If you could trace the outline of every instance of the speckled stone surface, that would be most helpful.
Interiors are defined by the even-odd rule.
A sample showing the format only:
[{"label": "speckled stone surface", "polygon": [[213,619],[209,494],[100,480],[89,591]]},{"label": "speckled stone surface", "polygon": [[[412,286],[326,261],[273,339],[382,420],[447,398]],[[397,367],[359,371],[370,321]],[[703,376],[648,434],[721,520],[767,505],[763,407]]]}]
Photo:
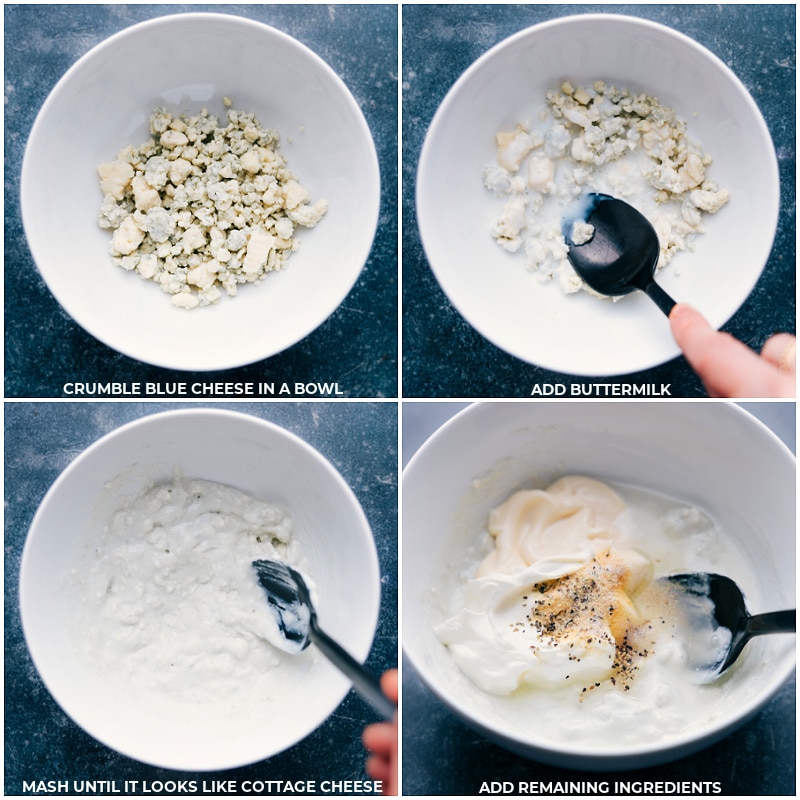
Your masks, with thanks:
[{"label": "speckled stone surface", "polygon": [[[794,795],[796,790],[796,681],[788,682],[756,717],[722,741],[692,756],[661,766],[627,772],[593,773],[552,767],[520,757],[499,747],[465,725],[428,690],[408,660],[403,661],[403,792],[407,795],[477,795],[483,781],[581,781],[653,781],[718,781],[721,791],[701,791],[706,796]],[[403,406],[402,432],[404,465],[441,425],[468,404],[462,403],[405,402]],[[791,403],[742,403],[743,407],[766,425],[794,452],[796,439],[795,405]]]},{"label": "speckled stone surface", "polygon": [[[201,11],[238,15],[274,26],[311,48],[344,80],[365,116],[375,140],[381,171],[382,195],[379,224],[372,251],[357,284],[338,310],[316,331],[286,351],[254,365],[210,374],[216,379],[234,381],[338,382],[346,397],[397,397],[397,48],[398,10],[396,5],[148,5],[55,5],[5,5],[5,300],[6,320],[5,393],[7,397],[63,397],[62,386],[66,381],[168,381],[175,373],[135,361],[101,344],[68,317],[41,280],[25,240],[19,206],[19,176],[25,144],[37,112],[55,84],[75,61],[108,36],[143,20],[174,13]],[[210,377],[181,373],[185,379]]]},{"label": "speckled stone surface", "polygon": [[[17,591],[20,559],[26,533],[40,501],[58,475],[91,443],[128,421],[177,406],[173,404],[151,403],[5,403],[5,796],[22,795],[22,780],[116,780],[119,788],[124,780],[159,781],[197,778],[272,780],[370,780],[364,771],[365,752],[359,739],[364,725],[377,720],[372,709],[351,691],[331,717],[304,741],[269,760],[247,767],[204,775],[172,772],[140,764],[101,745],[75,725],[53,701],[34,669],[22,635]],[[397,407],[394,402],[352,403],[344,401],[323,403],[215,404],[217,408],[233,409],[277,423],[306,441],[330,461],[356,494],[371,525],[379,556],[382,598],[378,629],[367,664],[377,674],[397,665]]]},{"label": "speckled stone surface", "polygon": [[[665,24],[695,39],[723,60],[741,80],[759,106],[771,132],[778,157],[782,187],[779,225],[771,257],[753,293],[724,329],[757,350],[774,331],[795,331],[795,5],[697,5],[553,5],[543,4],[403,5],[402,139],[403,227],[403,397],[454,397],[479,398],[528,396],[536,383],[585,383],[584,379],[547,371],[512,357],[485,340],[458,313],[441,290],[428,265],[417,233],[414,200],[416,168],[425,133],[442,99],[461,73],[488,49],[515,32],[542,21],[578,13],[624,13]],[[596,379],[619,382],[671,384],[672,397],[704,397],[704,388],[682,357],[658,367],[630,375]]]}]

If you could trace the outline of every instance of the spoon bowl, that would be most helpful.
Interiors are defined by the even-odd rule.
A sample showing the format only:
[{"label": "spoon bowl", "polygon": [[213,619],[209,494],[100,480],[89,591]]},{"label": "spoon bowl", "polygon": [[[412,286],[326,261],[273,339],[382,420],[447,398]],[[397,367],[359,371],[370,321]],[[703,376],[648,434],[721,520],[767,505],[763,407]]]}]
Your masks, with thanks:
[{"label": "spoon bowl", "polygon": [[396,711],[394,704],[384,695],[377,678],[320,628],[307,584],[300,573],[285,563],[271,560],[257,560],[252,563],[259,581],[266,593],[268,604],[277,623],[277,634],[270,639],[273,644],[287,653],[296,654],[313,642],[328,660],[353,682],[353,688],[386,719],[391,719]]},{"label": "spoon bowl", "polygon": [[796,609],[752,615],[748,612],[744,596],[737,584],[728,577],[712,573],[687,573],[669,576],[663,580],[676,590],[674,596],[678,599],[688,634],[685,643],[689,660],[689,666],[696,670],[699,682],[712,682],[735,663],[748,641],[755,636],[773,633],[792,633],[796,631]]},{"label": "spoon bowl", "polygon": [[308,588],[301,574],[285,563],[265,560],[252,562],[260,582],[266,593],[269,607],[277,625],[277,635],[269,639],[275,646],[287,653],[295,654],[307,648],[311,642],[311,633],[312,617],[316,617]]},{"label": "spoon bowl", "polygon": [[[660,252],[659,240],[655,230],[648,220],[634,207],[622,200],[605,194],[589,193],[564,220],[562,231],[568,247],[568,258],[576,272],[590,288],[602,295],[614,297],[641,290],[668,316],[675,302],[653,279]],[[580,223],[591,225],[590,230]]]}]

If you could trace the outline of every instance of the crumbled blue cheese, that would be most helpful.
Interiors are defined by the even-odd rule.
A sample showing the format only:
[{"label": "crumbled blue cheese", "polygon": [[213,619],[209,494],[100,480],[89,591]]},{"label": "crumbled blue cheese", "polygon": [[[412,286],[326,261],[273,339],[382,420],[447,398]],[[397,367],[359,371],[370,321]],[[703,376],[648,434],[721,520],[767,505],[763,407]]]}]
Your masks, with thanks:
[{"label": "crumbled blue cheese", "polygon": [[[547,107],[536,122],[521,122],[512,130],[496,134],[496,161],[484,167],[483,184],[504,203],[502,211],[489,228],[498,245],[508,252],[522,251],[525,265],[545,282],[554,279],[567,294],[587,288],[569,264],[561,219],[577,197],[593,191],[620,197],[638,208],[655,227],[661,246],[658,269],[668,264],[677,252],[693,249],[696,236],[704,232],[703,215],[716,212],[729,201],[729,191],[720,188],[706,174],[711,158],[688,133],[686,122],[656,98],[597,82],[590,86],[576,88],[569,83],[546,93]],[[576,233],[591,238],[590,226]]]},{"label": "crumbled blue cheese", "polygon": [[583,220],[575,220],[572,225],[570,233],[570,240],[575,245],[580,245],[589,242],[592,238],[594,234],[594,226]]},{"label": "crumbled blue cheese", "polygon": [[222,125],[205,109],[195,116],[176,116],[163,108],[154,109],[150,119],[150,141],[120,150],[115,161],[97,167],[103,199],[98,217],[100,227],[112,231],[110,251],[114,263],[159,285],[176,307],[190,309],[215,303],[224,293],[234,297],[242,283],[259,283],[267,273],[283,268],[291,253],[297,249],[296,227],[314,227],[327,212],[326,200],[311,201],[309,192],[289,169],[279,150],[279,136],[275,130],[263,128],[253,114],[233,110],[231,101],[226,97],[227,125]]},{"label": "crumbled blue cheese", "polygon": [[134,176],[134,171],[130,164],[119,160],[107,164],[103,164],[98,167],[98,172],[100,179],[100,187],[105,197],[109,196],[115,200],[122,200],[125,195],[125,191]]}]

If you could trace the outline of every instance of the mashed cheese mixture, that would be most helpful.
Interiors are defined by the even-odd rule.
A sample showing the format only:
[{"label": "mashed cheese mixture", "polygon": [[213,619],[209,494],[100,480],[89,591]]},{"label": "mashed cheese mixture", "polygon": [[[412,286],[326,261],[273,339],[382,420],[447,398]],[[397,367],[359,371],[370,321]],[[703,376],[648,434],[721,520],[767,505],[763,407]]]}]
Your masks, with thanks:
[{"label": "mashed cheese mixture", "polygon": [[292,539],[292,521],[287,513],[237,489],[213,482],[178,477],[117,501],[102,531],[87,531],[68,576],[73,644],[99,679],[114,679],[134,694],[176,703],[247,705],[249,696],[270,697],[286,689],[281,677],[301,676],[311,662],[308,652],[289,657],[269,644],[275,623],[251,564],[254,559],[279,559],[297,566],[301,558]]},{"label": "mashed cheese mixture", "polygon": [[[580,88],[567,82],[546,94],[546,103],[536,119],[522,121],[513,129],[498,132],[496,161],[484,167],[484,185],[503,202],[502,211],[492,224],[491,232],[500,247],[512,253],[522,251],[524,264],[543,281],[556,280],[564,293],[589,290],[569,264],[562,224],[576,200],[591,192],[609,194],[632,204],[650,221],[659,236],[660,254],[656,269],[662,269],[678,252],[693,249],[696,237],[705,231],[704,216],[718,212],[730,198],[707,173],[711,158],[689,134],[686,121],[654,97],[599,82]],[[591,225],[573,233],[573,243],[580,244],[592,237]]]},{"label": "mashed cheese mixture", "polygon": [[547,725],[554,741],[566,738],[590,741],[601,746],[609,734],[615,743],[634,742],[648,736],[658,740],[690,725],[698,709],[713,718],[715,704],[726,696],[724,687],[699,685],[687,666],[686,639],[671,587],[653,578],[676,571],[698,571],[715,562],[723,565],[732,563],[711,519],[699,510],[633,492],[633,510],[616,490],[595,479],[568,475],[543,490],[519,490],[491,512],[488,523],[490,546],[465,583],[455,587],[446,617],[434,630],[462,674],[479,690],[492,698],[495,711],[525,727]]}]

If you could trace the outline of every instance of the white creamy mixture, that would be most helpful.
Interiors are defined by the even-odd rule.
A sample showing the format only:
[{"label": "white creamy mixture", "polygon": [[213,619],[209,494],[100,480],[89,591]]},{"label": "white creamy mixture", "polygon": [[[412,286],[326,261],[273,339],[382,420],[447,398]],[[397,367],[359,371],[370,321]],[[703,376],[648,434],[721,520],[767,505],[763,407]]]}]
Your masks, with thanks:
[{"label": "white creamy mixture", "polygon": [[[577,199],[593,191],[617,197],[633,205],[653,224],[661,244],[657,270],[669,263],[677,252],[693,249],[695,238],[704,231],[703,215],[717,212],[730,198],[706,173],[712,159],[688,133],[686,122],[652,96],[632,93],[597,80],[592,86],[575,88],[568,82],[546,94],[547,103],[535,121],[520,122],[514,130],[498,132],[496,162],[484,167],[484,185],[503,201],[503,212],[490,229],[499,246],[510,252],[522,251],[524,262],[543,282],[556,278],[564,293],[589,290],[567,261],[567,246],[561,226]],[[582,223],[573,233],[575,245],[589,241],[594,230]]]},{"label": "white creamy mixture", "polygon": [[489,699],[495,712],[526,730],[545,727],[553,741],[581,741],[599,746],[660,740],[687,728],[700,716],[711,720],[727,699],[727,678],[708,686],[698,685],[696,673],[687,668],[686,633],[671,590],[653,578],[677,572],[716,571],[731,574],[747,583],[747,572],[706,513],[640,490],[614,489],[594,479],[569,475],[544,490],[520,490],[491,512],[488,524],[490,547],[465,581],[454,588],[451,604],[435,632],[462,673]]},{"label": "white creamy mixture", "polygon": [[237,489],[213,482],[178,477],[118,501],[103,530],[86,531],[67,578],[74,646],[99,679],[115,681],[145,699],[197,705],[218,703],[246,707],[254,695],[261,699],[276,696],[305,673],[313,657],[307,651],[298,655],[285,655],[269,643],[276,625],[251,564],[254,559],[278,559],[300,568],[289,515]]},{"label": "white creamy mixture", "polygon": [[311,204],[309,193],[298,181],[279,151],[279,136],[276,130],[263,128],[253,114],[229,109],[225,126],[205,109],[195,116],[175,115],[160,107],[150,117],[151,140],[141,145],[124,147],[113,162],[101,164],[98,169],[103,200],[98,219],[100,227],[113,231],[110,250],[114,263],[158,284],[178,308],[190,309],[215,303],[225,293],[235,297],[241,284],[259,283],[270,271],[282,269],[292,252],[300,245],[295,233],[297,227],[314,227],[328,210],[325,199]]}]

